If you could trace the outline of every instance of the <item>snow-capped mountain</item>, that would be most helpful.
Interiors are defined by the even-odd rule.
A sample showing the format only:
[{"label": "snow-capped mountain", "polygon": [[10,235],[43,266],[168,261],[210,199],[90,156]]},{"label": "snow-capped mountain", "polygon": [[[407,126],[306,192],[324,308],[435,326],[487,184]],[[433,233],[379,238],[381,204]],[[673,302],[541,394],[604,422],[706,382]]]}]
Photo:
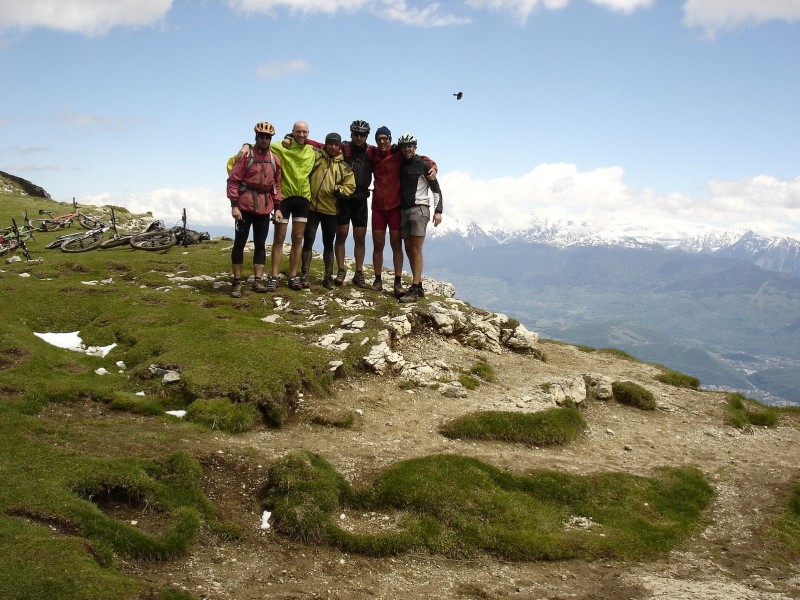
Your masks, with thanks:
[{"label": "snow-capped mountain", "polygon": [[461,237],[470,250],[511,243],[541,244],[560,248],[575,247],[609,247],[659,251],[679,251],[691,254],[708,254],[741,260],[755,264],[765,270],[800,275],[800,240],[787,237],[765,237],[750,230],[732,231],[720,231],[699,227],[667,228],[637,225],[617,225],[602,231],[588,223],[564,219],[552,220],[533,216],[525,229],[510,231],[499,229],[484,229],[473,221],[465,225],[451,222],[447,228],[439,228],[433,232],[432,238]]}]

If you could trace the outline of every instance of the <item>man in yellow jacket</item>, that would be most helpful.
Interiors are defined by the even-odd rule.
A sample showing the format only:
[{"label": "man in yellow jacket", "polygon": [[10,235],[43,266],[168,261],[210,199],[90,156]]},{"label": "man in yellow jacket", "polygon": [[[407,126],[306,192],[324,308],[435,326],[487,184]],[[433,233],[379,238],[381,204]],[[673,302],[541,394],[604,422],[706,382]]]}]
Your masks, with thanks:
[{"label": "man in yellow jacket", "polygon": [[309,176],[309,183],[311,195],[308,217],[304,234],[302,252],[302,279],[303,287],[309,287],[308,276],[313,246],[319,225],[322,224],[323,256],[325,275],[321,285],[328,289],[333,289],[334,244],[338,223],[339,202],[352,194],[355,190],[355,178],[341,151],[341,136],[337,133],[331,133],[326,136],[324,149],[315,149],[316,160]]}]

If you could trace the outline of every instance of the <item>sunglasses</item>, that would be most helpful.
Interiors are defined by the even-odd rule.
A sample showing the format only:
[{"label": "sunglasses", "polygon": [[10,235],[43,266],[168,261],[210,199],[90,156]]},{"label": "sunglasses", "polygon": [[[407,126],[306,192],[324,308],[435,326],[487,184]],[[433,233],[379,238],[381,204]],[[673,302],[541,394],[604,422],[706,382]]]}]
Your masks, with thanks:
[{"label": "sunglasses", "polygon": [[263,138],[272,139],[273,136],[270,134],[262,133],[258,133],[256,136],[256,138]]}]

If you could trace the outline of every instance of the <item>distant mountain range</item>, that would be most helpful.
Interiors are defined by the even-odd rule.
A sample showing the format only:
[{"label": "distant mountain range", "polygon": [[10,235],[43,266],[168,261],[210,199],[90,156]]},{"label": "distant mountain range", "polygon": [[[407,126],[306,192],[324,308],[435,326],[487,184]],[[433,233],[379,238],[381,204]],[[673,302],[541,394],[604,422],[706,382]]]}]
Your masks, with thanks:
[{"label": "distant mountain range", "polygon": [[704,254],[741,260],[754,264],[766,270],[800,275],[800,240],[788,237],[768,237],[749,230],[735,232],[727,231],[666,231],[654,227],[622,226],[613,231],[598,231],[589,224],[565,220],[552,222],[547,219],[532,217],[528,228],[511,232],[500,230],[485,230],[475,223],[453,226],[432,232],[431,238],[444,238],[454,236],[462,238],[470,249],[513,243],[541,244],[558,248],[579,247],[598,247],[677,251],[692,254]]},{"label": "distant mountain range", "polygon": [[684,236],[629,229],[602,235],[585,224],[539,222],[521,232],[486,231],[475,224],[432,233],[425,245],[425,273],[432,277],[454,283],[457,296],[475,305],[513,316],[543,336],[598,348],[617,347],[641,359],[652,361],[700,378],[705,387],[736,389],[766,401],[800,403],[800,309],[800,241],[789,238],[771,238],[748,232]]}]

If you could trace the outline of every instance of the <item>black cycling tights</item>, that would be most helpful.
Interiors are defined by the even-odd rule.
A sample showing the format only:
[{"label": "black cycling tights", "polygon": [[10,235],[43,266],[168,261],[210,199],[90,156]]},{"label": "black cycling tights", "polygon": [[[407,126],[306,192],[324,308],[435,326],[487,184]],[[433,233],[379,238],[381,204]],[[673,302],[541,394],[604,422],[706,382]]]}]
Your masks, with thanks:
[{"label": "black cycling tights", "polygon": [[311,251],[320,223],[322,226],[322,233],[323,249],[329,252],[333,250],[338,221],[337,215],[329,215],[310,210],[304,234],[303,250]]},{"label": "black cycling tights", "polygon": [[269,230],[270,214],[260,215],[247,212],[242,212],[242,220],[236,222],[234,243],[231,253],[231,260],[232,264],[243,264],[244,258],[244,248],[247,242],[252,224],[254,248],[253,264],[262,265],[266,264],[266,242]]}]

